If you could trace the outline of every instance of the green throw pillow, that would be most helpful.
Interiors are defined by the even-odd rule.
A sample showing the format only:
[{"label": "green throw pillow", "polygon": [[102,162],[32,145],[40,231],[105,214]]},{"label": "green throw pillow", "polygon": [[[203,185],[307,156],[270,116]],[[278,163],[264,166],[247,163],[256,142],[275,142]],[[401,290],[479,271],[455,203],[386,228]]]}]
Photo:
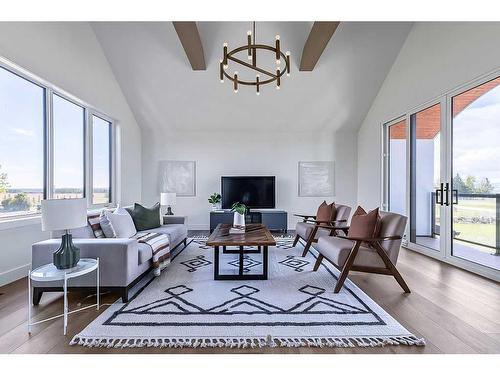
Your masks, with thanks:
[{"label": "green throw pillow", "polygon": [[160,204],[156,203],[153,207],[147,208],[135,202],[133,209],[129,208],[125,208],[131,216],[136,227],[137,231],[142,231],[157,228],[161,226],[160,219]]}]

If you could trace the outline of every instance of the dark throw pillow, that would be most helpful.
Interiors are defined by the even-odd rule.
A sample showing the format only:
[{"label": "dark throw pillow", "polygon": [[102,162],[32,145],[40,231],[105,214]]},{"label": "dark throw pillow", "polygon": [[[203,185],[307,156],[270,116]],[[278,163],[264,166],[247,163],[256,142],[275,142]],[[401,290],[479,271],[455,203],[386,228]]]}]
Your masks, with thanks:
[{"label": "dark throw pillow", "polygon": [[156,203],[153,207],[147,208],[135,202],[133,209],[129,208],[126,208],[132,218],[137,231],[142,231],[157,228],[161,226],[160,219],[160,203]]},{"label": "dark throw pillow", "polygon": [[379,227],[379,207],[367,213],[362,207],[358,206],[352,217],[350,226],[347,237],[356,238],[373,238],[378,235]]}]

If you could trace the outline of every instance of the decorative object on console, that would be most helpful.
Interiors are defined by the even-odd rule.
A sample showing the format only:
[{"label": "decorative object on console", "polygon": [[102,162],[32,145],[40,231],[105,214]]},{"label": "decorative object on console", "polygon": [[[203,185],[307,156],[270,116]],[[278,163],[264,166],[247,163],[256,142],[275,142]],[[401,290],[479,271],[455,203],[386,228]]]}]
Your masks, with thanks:
[{"label": "decorative object on console", "polygon": [[133,208],[126,208],[127,212],[129,213],[133,220],[135,227],[138,232],[152,229],[157,228],[161,226],[160,217],[160,203],[157,203],[150,208],[147,208],[137,203],[135,203]]},{"label": "decorative object on console", "polygon": [[[256,44],[255,33],[255,22],[253,22],[253,41],[252,38],[252,31],[247,31],[247,44],[228,51],[228,42],[223,43],[223,57],[220,61],[219,70],[219,76],[221,83],[224,83],[224,76],[233,82],[234,93],[238,93],[238,85],[256,86],[256,94],[260,96],[260,86],[276,81],[276,89],[280,89],[281,82],[281,78],[285,73],[288,77],[290,74],[290,53],[288,50],[285,55],[281,50],[280,43],[280,36],[276,34],[275,41],[275,46],[271,46],[262,44]],[[256,74],[255,80],[245,81],[238,78],[238,72],[235,70],[232,76],[225,71],[228,69],[228,60],[247,68],[266,75],[263,80],[260,80],[260,75]],[[257,50],[265,50],[270,51],[275,55],[276,67],[275,71],[269,71],[257,66]],[[251,62],[250,64],[235,57],[238,53],[247,51],[247,57]],[[283,57],[284,62],[284,66],[281,70],[281,61]]]},{"label": "decorative object on console", "polygon": [[160,192],[172,192],[177,194],[177,196],[196,196],[196,161],[174,161],[168,160],[166,161],[160,161]]},{"label": "decorative object on console", "polygon": [[236,202],[232,205],[231,212],[234,212],[233,225],[235,227],[239,227],[237,226],[244,227],[245,225],[245,215],[247,211],[247,208],[245,204],[238,202]]},{"label": "decorative object on console", "polygon": [[161,193],[160,202],[162,207],[163,206],[167,206],[167,211],[164,215],[172,215],[174,214],[171,209],[171,206],[176,204],[176,193]]},{"label": "decorative object on console", "polygon": [[302,197],[323,197],[334,196],[334,161],[302,161],[298,163],[298,179],[299,183],[298,190],[298,195]]},{"label": "decorative object on console", "polygon": [[221,194],[217,193],[213,193],[208,199],[208,201],[211,205],[212,203],[212,211],[214,211],[220,208],[221,198],[222,200]]},{"label": "decorative object on console", "polygon": [[80,250],[73,244],[72,237],[69,230],[87,226],[87,203],[85,198],[80,199],[60,199],[42,200],[41,204],[42,210],[42,230],[47,231],[64,230],[60,247],[53,253],[53,262],[57,269],[67,269],[75,267],[80,259]]}]

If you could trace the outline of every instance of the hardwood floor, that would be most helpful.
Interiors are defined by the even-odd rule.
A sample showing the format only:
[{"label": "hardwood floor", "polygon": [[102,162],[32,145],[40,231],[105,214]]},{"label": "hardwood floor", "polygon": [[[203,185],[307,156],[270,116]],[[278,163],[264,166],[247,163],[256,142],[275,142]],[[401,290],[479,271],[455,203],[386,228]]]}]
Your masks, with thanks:
[{"label": "hardwood floor", "polygon": [[[27,279],[22,279],[0,288],[0,353],[273,353],[496,353],[500,353],[500,284],[402,248],[397,266],[413,292],[406,296],[392,277],[369,274],[352,274],[350,278],[383,308],[414,334],[426,338],[426,347],[390,346],[378,348],[354,348],[350,349],[332,348],[306,348],[218,349],[161,349],[155,348],[117,349],[99,349],[68,345],[70,339],[99,315],[106,306],[102,307],[100,312],[90,309],[70,316],[67,336],[62,335],[63,321],[59,319],[35,326],[30,337],[27,332],[26,322],[27,312]],[[46,293],[42,298],[41,304],[33,310],[36,320],[62,312],[62,293]],[[78,293],[69,293],[70,309],[75,309],[81,304],[93,303],[95,296],[88,296]],[[110,304],[119,297],[111,294],[103,294],[101,303]]]}]

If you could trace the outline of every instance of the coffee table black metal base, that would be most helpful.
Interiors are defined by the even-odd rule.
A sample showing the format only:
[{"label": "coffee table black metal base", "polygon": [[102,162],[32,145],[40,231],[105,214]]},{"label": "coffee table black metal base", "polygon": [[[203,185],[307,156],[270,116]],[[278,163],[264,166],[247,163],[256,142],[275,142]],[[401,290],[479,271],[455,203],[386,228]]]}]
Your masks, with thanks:
[{"label": "coffee table black metal base", "polygon": [[243,264],[244,258],[244,254],[251,252],[254,253],[259,251],[251,250],[244,250],[244,246],[239,246],[239,249],[235,250],[231,250],[231,253],[239,253],[239,267],[238,274],[219,274],[220,269],[219,265],[220,261],[220,246],[214,246],[214,280],[268,280],[268,246],[262,246],[263,262],[263,272],[260,274],[244,274],[244,269]]}]

